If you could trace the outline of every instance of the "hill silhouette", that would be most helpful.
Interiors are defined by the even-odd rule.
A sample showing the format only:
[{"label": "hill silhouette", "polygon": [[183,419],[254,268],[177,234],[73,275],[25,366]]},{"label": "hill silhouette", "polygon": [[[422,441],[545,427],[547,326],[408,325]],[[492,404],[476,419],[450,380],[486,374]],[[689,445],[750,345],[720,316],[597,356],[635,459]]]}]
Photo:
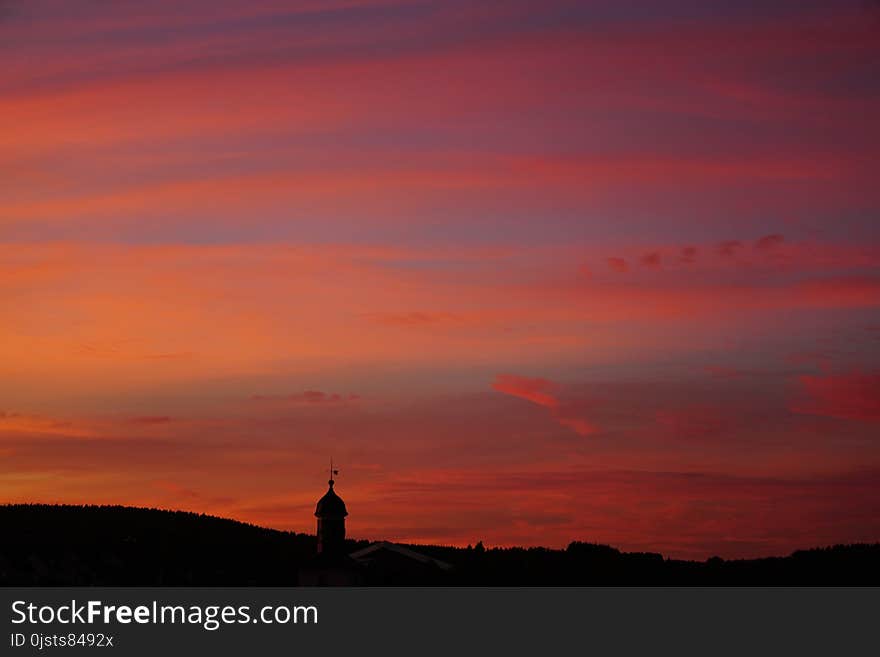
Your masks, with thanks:
[{"label": "hill silhouette", "polygon": [[[234,586],[239,585],[297,585],[297,570],[316,555],[316,536],[275,530],[197,513],[116,506],[0,505],[3,540],[0,544],[0,585]],[[467,548],[421,545],[409,547],[455,566],[439,583],[447,585],[551,585],[880,585],[880,544],[841,545],[797,551],[788,556],[745,560],[723,560],[717,557],[702,562],[667,559],[656,553],[626,553],[609,546],[575,541],[563,550],[544,548],[483,548],[482,544]],[[345,541],[351,552],[370,545],[368,541]],[[396,581],[392,584],[425,584],[417,581]]]}]

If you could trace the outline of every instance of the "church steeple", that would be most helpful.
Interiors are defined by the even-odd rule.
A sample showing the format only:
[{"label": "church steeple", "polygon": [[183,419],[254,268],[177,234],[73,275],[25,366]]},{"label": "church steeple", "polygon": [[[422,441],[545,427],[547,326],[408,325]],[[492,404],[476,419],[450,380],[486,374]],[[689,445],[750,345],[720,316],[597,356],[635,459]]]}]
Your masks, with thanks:
[{"label": "church steeple", "polygon": [[315,513],[317,520],[317,549],[319,554],[340,554],[344,552],[345,527],[345,518],[348,514],[343,500],[334,491],[335,482],[333,476],[339,473],[333,468],[331,459],[329,486],[327,493],[318,501]]}]

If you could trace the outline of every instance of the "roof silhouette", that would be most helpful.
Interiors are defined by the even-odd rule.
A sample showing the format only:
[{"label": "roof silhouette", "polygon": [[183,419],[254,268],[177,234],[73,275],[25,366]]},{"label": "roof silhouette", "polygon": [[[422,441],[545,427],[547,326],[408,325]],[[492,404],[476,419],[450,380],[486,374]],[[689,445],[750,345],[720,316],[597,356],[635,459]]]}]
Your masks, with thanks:
[{"label": "roof silhouette", "polygon": [[451,570],[453,566],[447,562],[422,554],[404,546],[387,541],[378,541],[367,547],[356,551],[349,555],[351,558],[359,562],[369,562],[371,556],[381,550],[389,550],[399,554],[412,560],[426,564],[431,564],[445,571]]}]

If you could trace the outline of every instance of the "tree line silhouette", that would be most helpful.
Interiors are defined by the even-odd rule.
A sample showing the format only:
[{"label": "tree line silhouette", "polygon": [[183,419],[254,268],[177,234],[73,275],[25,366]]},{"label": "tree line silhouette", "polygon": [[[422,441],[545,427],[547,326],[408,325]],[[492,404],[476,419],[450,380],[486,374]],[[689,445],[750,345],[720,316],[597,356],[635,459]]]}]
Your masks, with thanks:
[{"label": "tree line silhouette", "polygon": [[[187,512],[117,506],[0,505],[0,585],[44,586],[59,585],[181,586],[296,585],[298,569],[316,554],[316,536],[270,529],[231,520]],[[421,584],[515,586],[624,585],[880,585],[880,543],[844,545],[796,551],[789,556],[724,561],[716,556],[703,562],[668,559],[657,553],[626,553],[609,546],[575,541],[565,549],[533,548],[483,548],[482,543],[464,548],[425,545],[409,546],[419,552],[454,565],[451,571],[429,581],[393,581],[393,585]],[[346,540],[349,553],[369,545],[368,541]]]}]

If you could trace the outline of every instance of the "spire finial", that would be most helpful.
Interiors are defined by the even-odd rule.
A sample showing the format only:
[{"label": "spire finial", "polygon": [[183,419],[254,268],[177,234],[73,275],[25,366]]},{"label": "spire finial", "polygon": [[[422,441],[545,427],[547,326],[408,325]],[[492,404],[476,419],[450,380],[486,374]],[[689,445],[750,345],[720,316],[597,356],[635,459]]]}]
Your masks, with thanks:
[{"label": "spire finial", "polygon": [[329,478],[328,485],[332,488],[335,482],[333,477],[339,473],[339,472],[333,468],[333,460],[331,455],[330,459]]}]

